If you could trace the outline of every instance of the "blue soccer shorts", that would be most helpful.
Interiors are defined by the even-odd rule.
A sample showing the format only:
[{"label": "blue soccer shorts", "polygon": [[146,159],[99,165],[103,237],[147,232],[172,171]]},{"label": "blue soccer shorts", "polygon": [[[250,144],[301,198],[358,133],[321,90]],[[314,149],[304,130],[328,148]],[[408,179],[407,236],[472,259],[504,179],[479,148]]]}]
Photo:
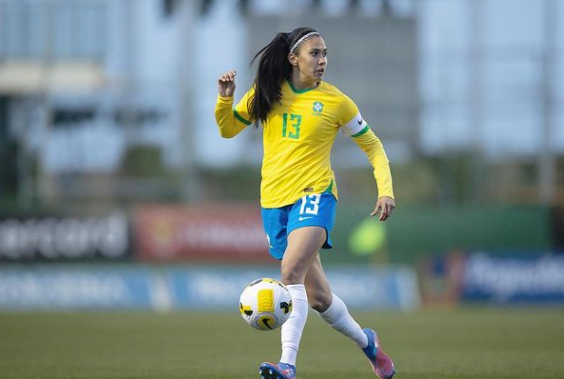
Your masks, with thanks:
[{"label": "blue soccer shorts", "polygon": [[337,200],[329,191],[321,194],[310,194],[303,197],[294,204],[285,206],[280,208],[262,208],[261,213],[264,227],[269,245],[269,253],[276,259],[281,260],[287,247],[287,236],[294,230],[302,227],[311,226],[316,226],[323,227],[327,233],[327,238],[322,248],[327,249],[333,248],[330,234],[334,225]]}]

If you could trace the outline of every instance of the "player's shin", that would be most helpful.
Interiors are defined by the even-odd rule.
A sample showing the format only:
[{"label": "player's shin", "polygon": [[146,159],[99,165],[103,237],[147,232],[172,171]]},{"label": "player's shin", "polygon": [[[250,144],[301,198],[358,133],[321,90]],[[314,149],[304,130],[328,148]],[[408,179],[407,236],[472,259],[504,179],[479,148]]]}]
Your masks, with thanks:
[{"label": "player's shin", "polygon": [[363,348],[368,345],[368,340],[366,335],[360,326],[351,316],[345,304],[334,292],[332,295],[332,302],[328,309],[324,312],[318,313],[322,319],[328,323],[331,327],[355,341],[359,347]]},{"label": "player's shin", "polygon": [[301,337],[307,318],[309,304],[308,304],[307,293],[303,284],[298,284],[294,285],[286,285],[292,296],[293,308],[291,316],[282,327],[281,335],[282,349],[281,362],[295,365]]}]

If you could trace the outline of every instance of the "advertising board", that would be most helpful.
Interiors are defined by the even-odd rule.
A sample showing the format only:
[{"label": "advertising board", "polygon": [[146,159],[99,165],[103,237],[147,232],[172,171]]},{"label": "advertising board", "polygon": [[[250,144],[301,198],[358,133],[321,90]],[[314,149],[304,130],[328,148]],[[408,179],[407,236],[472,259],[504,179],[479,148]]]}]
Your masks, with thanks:
[{"label": "advertising board", "polygon": [[86,217],[51,215],[32,215],[0,216],[0,261],[7,262],[54,261],[52,262],[91,260],[122,260],[130,256],[129,227],[127,215],[121,211],[117,210],[109,214],[102,216],[90,216]]},{"label": "advertising board", "polygon": [[495,253],[478,251],[473,253],[453,252],[441,257],[434,257],[420,266],[421,288],[423,302],[428,305],[451,305],[461,302],[504,304],[564,304],[564,255],[556,253],[522,252],[507,252]]},{"label": "advertising board", "polygon": [[[258,278],[265,277],[279,278],[279,270],[269,266],[238,267],[232,266],[195,266],[161,267],[137,265],[60,265],[9,266],[0,268],[0,309],[20,309],[25,310],[48,309],[151,309],[162,311],[182,309],[238,310],[239,295],[249,283]],[[418,285],[412,268],[401,266],[397,267],[367,268],[360,265],[336,269],[332,268],[326,271],[334,291],[352,308],[363,309],[412,309],[419,305]]]},{"label": "advertising board", "polygon": [[268,253],[268,246],[260,215],[260,207],[253,205],[227,204],[223,205],[215,204],[208,206],[169,206],[165,205],[143,206],[135,210],[133,214],[133,225],[135,237],[135,248],[139,258],[144,261],[160,262],[175,261],[220,262],[247,263],[275,263]]},{"label": "advertising board", "polygon": [[152,303],[153,284],[151,274],[143,268],[128,269],[112,267],[102,267],[92,268],[84,266],[78,267],[71,265],[62,266],[48,265],[29,267],[4,267],[0,269],[0,309],[113,309],[150,308]]},{"label": "advertising board", "polygon": [[466,259],[462,284],[462,298],[467,301],[489,301],[501,303],[564,303],[564,255],[521,256],[517,255],[510,257],[497,257],[482,253],[476,253],[471,255]]}]

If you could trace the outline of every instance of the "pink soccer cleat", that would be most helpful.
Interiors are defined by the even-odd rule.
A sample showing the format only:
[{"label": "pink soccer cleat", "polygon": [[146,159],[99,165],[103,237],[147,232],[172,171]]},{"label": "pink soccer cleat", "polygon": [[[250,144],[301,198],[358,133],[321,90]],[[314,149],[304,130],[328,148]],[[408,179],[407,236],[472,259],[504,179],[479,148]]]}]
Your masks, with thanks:
[{"label": "pink soccer cleat", "polygon": [[376,375],[382,379],[391,379],[395,374],[395,366],[392,360],[386,355],[381,347],[376,333],[372,329],[366,328],[362,329],[368,338],[368,346],[362,350],[369,360]]}]

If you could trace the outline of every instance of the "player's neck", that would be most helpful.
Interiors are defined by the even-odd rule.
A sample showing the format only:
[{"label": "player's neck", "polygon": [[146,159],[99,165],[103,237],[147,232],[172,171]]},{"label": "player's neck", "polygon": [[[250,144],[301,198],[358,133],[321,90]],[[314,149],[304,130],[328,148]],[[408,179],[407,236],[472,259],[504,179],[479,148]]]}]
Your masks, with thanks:
[{"label": "player's neck", "polygon": [[314,80],[303,78],[298,74],[299,75],[292,75],[289,80],[292,84],[293,88],[299,91],[316,88],[319,86],[320,82],[319,80]]}]

